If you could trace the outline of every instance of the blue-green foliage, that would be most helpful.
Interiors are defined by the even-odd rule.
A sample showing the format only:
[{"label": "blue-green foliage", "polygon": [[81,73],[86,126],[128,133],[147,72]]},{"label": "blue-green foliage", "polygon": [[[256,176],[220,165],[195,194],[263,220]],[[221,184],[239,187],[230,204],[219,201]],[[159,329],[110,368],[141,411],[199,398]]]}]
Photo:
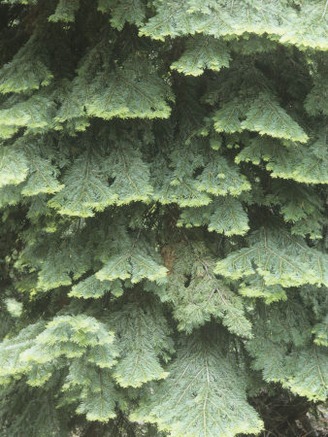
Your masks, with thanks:
[{"label": "blue-green foliage", "polygon": [[0,434],[4,437],[37,437],[81,435],[126,436],[131,425],[137,436],[230,437],[261,432],[265,424],[248,397],[260,385],[262,394],[281,390],[316,402],[328,399],[328,253],[327,187],[328,181],[328,9],[326,1],[260,0],[91,0],[0,0],[0,337]]}]

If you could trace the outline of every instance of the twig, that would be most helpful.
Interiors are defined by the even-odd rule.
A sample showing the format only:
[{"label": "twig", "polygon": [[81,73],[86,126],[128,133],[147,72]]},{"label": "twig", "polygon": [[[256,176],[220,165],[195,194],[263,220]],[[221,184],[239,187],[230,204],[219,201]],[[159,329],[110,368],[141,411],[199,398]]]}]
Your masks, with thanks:
[{"label": "twig", "polygon": [[328,7],[328,0],[327,0],[325,4],[324,10],[321,18],[324,18],[325,15]]}]

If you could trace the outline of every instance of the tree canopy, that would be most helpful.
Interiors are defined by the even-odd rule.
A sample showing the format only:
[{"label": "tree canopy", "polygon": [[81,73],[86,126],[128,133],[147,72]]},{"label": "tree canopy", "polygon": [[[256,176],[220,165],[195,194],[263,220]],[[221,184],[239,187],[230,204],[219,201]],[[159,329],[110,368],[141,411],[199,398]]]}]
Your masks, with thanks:
[{"label": "tree canopy", "polygon": [[266,417],[255,401],[262,396],[286,395],[310,405],[328,399],[328,217],[327,213],[328,155],[328,1],[317,0],[0,0],[0,386],[0,435],[4,437],[94,436],[228,437],[259,434],[266,426]]}]

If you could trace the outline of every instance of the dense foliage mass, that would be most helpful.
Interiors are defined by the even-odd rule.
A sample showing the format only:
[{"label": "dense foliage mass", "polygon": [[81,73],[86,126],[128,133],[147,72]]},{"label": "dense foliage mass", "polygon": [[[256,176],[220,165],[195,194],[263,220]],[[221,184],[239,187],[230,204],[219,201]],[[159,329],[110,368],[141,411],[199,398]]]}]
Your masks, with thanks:
[{"label": "dense foliage mass", "polygon": [[4,0],[0,1],[0,288],[0,338],[0,435],[6,437],[66,437],[73,431],[80,436],[117,436],[232,437],[238,434],[257,434],[266,427],[263,409],[256,407],[256,398],[277,395],[304,401],[306,405],[328,398],[328,238],[327,201],[328,167],[328,2],[324,0]]}]

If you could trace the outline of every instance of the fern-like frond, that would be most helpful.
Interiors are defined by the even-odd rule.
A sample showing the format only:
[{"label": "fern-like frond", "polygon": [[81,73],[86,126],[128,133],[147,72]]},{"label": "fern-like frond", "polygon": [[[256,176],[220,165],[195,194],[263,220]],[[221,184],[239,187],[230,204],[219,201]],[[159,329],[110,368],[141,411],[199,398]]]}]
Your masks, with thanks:
[{"label": "fern-like frond", "polygon": [[183,341],[177,352],[177,357],[169,368],[170,375],[166,380],[153,388],[152,393],[131,416],[132,420],[141,420],[156,423],[160,429],[169,431],[172,436],[177,437],[184,435],[188,437],[202,437],[219,435],[223,437],[231,437],[239,433],[258,433],[262,428],[262,423],[254,409],[246,401],[246,383],[238,374],[233,358],[229,359],[219,348],[212,328],[207,328],[211,330],[211,336],[205,329],[192,335]]},{"label": "fern-like frond", "polygon": [[215,71],[219,71],[224,67],[228,67],[229,65],[230,57],[227,45],[224,41],[219,41],[211,37],[206,37],[196,36],[187,41],[185,51],[179,59],[171,64],[171,69],[175,70],[186,75],[197,76],[201,75],[204,72],[205,68]]}]

